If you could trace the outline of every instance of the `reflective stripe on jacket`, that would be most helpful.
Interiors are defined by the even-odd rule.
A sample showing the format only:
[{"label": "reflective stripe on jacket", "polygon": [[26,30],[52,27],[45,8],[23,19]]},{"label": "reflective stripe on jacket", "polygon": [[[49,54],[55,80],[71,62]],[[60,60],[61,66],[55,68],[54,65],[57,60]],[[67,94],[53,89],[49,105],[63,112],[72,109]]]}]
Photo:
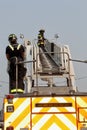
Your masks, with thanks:
[{"label": "reflective stripe on jacket", "polygon": [[11,93],[15,93],[18,92],[23,93],[25,91],[21,89],[13,89],[12,88]]},{"label": "reflective stripe on jacket", "polygon": [[[14,47],[11,45],[9,45],[10,49],[13,51],[14,51]],[[17,49],[18,51],[20,48],[21,44],[18,44]]]},{"label": "reflective stripe on jacket", "polygon": [[42,45],[43,44],[44,46],[44,42],[38,42],[38,45]]}]

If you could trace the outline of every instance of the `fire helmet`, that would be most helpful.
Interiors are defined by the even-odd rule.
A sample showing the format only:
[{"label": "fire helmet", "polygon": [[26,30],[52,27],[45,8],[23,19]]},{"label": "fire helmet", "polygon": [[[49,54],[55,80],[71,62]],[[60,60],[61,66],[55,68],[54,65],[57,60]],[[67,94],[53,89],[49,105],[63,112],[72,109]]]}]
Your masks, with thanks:
[{"label": "fire helmet", "polygon": [[10,34],[8,38],[8,41],[11,43],[15,43],[17,40],[17,36],[14,34]]}]

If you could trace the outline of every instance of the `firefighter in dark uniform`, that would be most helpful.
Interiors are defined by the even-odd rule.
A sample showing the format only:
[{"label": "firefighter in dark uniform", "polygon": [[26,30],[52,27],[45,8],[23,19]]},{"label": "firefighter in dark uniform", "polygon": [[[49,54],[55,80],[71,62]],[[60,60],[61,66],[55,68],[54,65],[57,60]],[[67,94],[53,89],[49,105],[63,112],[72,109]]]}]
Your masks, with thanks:
[{"label": "firefighter in dark uniform", "polygon": [[24,81],[24,77],[26,74],[26,67],[25,69],[24,64],[18,64],[18,85],[16,89],[16,58],[18,62],[23,61],[24,61],[25,54],[25,50],[23,45],[17,43],[17,36],[14,34],[10,34],[8,38],[9,43],[10,43],[6,48],[6,58],[8,59],[9,67],[8,71],[9,77],[9,93],[23,93],[24,91],[24,84],[23,79]]},{"label": "firefighter in dark uniform", "polygon": [[42,47],[40,48],[44,49],[44,39],[45,41],[44,34],[45,30],[41,29],[39,32],[38,37],[38,43],[37,43],[39,47]]}]

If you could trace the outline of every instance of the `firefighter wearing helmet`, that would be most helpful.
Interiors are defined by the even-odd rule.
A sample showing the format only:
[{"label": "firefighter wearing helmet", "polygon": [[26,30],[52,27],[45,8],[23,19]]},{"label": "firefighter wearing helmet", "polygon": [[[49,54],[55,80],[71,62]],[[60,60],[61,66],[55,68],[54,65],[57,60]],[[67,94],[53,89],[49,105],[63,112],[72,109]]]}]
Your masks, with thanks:
[{"label": "firefighter wearing helmet", "polygon": [[[6,48],[6,57],[8,61],[9,67],[8,66],[9,70],[8,68],[9,80],[9,93],[23,93],[24,91],[24,84],[23,79],[24,81],[24,77],[26,74],[26,67],[25,69],[24,64],[18,64],[18,74],[16,75],[16,59],[18,62],[23,61],[24,61],[25,51],[24,46],[18,43],[17,40],[17,36],[14,34],[10,34],[8,38],[9,44]],[[17,75],[18,77],[18,81],[16,81],[16,77]],[[16,82],[18,83],[18,86],[16,86]]]},{"label": "firefighter wearing helmet", "polygon": [[43,50],[44,46],[44,39],[45,41],[44,34],[45,30],[41,29],[40,31],[39,29],[38,39],[38,43],[37,43],[39,47],[41,47]]}]

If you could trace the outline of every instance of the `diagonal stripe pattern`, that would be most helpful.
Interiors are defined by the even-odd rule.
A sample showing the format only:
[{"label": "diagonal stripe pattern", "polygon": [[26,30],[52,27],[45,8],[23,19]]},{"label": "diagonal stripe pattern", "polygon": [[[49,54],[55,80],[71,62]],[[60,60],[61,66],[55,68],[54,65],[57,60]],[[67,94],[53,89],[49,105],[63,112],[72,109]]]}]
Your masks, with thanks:
[{"label": "diagonal stripe pattern", "polygon": [[[6,98],[4,101],[4,130],[6,130],[6,127],[11,126],[15,127],[14,128],[14,130],[18,130],[26,128],[26,130],[54,130],[52,129],[59,130],[81,130],[81,126],[82,128],[85,123],[85,127],[87,127],[87,96],[58,96],[54,97],[32,97],[14,98],[13,100],[13,104],[8,104],[8,102]],[[11,106],[13,105],[14,107],[14,112],[7,112],[7,106]],[[60,106],[56,106],[55,104],[59,104]],[[49,106],[50,104],[54,106]],[[62,104],[66,105],[65,106],[61,105]],[[68,105],[71,104],[70,106]],[[38,105],[39,103],[39,107]]]},{"label": "diagonal stripe pattern", "polygon": [[7,113],[9,112],[6,112],[7,106],[7,101],[5,101],[6,103],[4,110],[5,108],[4,112],[5,111],[4,115],[5,125],[5,130],[7,126],[8,128],[9,125],[13,126],[15,130],[19,130],[21,128],[25,128],[25,126],[29,126],[30,122],[30,98],[17,98],[15,102],[14,100],[14,112],[13,113],[11,112]]}]

